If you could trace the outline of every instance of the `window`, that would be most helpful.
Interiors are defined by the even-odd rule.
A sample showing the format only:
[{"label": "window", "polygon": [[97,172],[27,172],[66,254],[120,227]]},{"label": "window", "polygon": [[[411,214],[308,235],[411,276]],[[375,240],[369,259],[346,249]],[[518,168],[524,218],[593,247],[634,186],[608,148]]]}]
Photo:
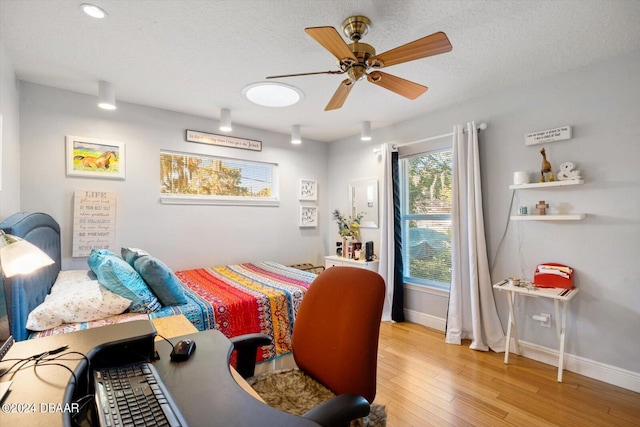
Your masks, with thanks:
[{"label": "window", "polygon": [[428,152],[401,159],[400,164],[402,233],[403,237],[404,282],[423,285],[446,290],[450,289],[451,275],[451,216],[452,194],[452,153],[451,148]]},{"label": "window", "polygon": [[160,171],[161,197],[163,203],[225,204],[271,205],[278,206],[277,164],[233,159],[201,155],[169,152],[160,152]]}]

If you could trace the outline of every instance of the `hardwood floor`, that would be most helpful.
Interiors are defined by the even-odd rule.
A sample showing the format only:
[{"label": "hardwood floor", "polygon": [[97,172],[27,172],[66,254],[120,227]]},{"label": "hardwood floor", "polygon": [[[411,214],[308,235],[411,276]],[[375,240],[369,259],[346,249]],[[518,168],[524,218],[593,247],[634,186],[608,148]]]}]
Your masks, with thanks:
[{"label": "hardwood floor", "polygon": [[503,363],[504,353],[470,351],[467,341],[461,346],[444,344],[444,333],[410,323],[382,323],[380,337],[376,403],[386,405],[388,414],[387,427],[433,426],[640,426],[640,394],[566,371],[561,384],[556,381],[557,368],[511,353],[508,366]]}]

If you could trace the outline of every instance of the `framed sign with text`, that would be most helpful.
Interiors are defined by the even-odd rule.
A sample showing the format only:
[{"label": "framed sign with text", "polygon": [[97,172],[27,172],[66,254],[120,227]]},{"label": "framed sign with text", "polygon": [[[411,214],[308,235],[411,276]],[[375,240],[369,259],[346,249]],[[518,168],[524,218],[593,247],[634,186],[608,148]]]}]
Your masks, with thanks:
[{"label": "framed sign with text", "polygon": [[262,142],[258,140],[247,139],[196,131],[187,129],[185,138],[187,142],[192,142],[225,147],[243,149],[255,151],[262,151]]}]

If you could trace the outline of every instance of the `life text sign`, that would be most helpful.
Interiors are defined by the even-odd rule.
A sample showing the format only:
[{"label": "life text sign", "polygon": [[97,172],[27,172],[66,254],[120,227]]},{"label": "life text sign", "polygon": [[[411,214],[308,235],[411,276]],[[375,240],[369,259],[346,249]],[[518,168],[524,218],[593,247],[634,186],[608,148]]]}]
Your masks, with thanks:
[{"label": "life text sign", "polygon": [[88,256],[93,248],[100,249],[107,249],[113,251],[115,247],[116,196],[115,192],[77,190],[74,194],[74,211],[72,257],[83,257]]},{"label": "life text sign", "polygon": [[566,140],[571,139],[572,135],[572,131],[571,126],[564,126],[558,128],[546,130],[525,134],[525,145],[532,145],[551,142]]}]

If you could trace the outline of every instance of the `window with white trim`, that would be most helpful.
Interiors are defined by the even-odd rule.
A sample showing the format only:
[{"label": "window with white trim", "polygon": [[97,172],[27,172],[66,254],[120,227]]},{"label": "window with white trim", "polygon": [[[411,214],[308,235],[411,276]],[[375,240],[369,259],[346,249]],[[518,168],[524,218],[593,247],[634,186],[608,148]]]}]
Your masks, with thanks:
[{"label": "window with white trim", "polygon": [[451,274],[451,217],[452,195],[452,148],[440,149],[416,154],[400,159],[401,210],[402,226],[403,275],[405,283],[423,285],[444,290],[450,290]]},{"label": "window with white trim", "polygon": [[257,205],[266,205],[277,206],[279,202],[278,193],[278,164],[235,159],[197,154],[191,154],[161,151],[160,156],[160,175],[161,199],[163,203]]}]

